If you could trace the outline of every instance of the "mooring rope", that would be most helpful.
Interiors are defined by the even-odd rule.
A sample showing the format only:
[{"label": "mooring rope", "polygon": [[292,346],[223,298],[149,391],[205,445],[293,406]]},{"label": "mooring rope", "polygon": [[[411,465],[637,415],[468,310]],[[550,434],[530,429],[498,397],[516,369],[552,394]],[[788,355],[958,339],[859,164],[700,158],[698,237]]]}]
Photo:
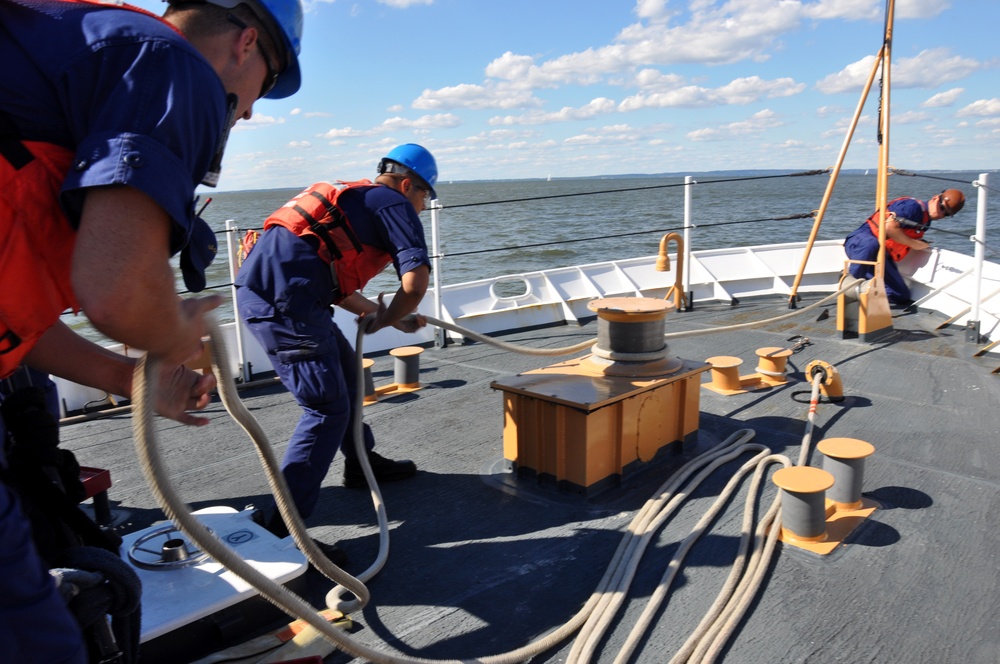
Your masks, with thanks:
[{"label": "mooring rope", "polygon": [[[765,465],[790,463],[785,456],[769,454],[767,446],[748,443],[754,431],[741,429],[722,443],[690,461],[662,485],[635,517],[627,530],[599,586],[578,613],[560,627],[522,647],[509,652],[475,659],[486,664],[510,664],[523,661],[556,646],[580,630],[569,657],[572,662],[588,662],[620,607],[643,554],[655,534],[691,492],[718,467],[746,453],[757,452],[751,460],[744,464],[675,555],[653,599],[662,601],[687,552],[710,525],[747,472],[755,470],[747,503],[754,503]],[[374,649],[328,623],[308,602],[255,569],[195,518],[173,488],[157,446],[152,408],[160,363],[146,355],[135,366],[133,435],[142,471],[165,515],[201,550],[245,580],[266,599],[290,615],[306,621],[343,652],[382,664],[457,664],[471,660],[428,660]],[[336,584],[327,597],[332,606],[346,613],[365,607],[371,596],[364,583],[380,570],[388,555],[388,528],[384,505],[368,461],[361,433],[364,389],[362,343],[367,324],[359,320],[357,343],[358,375],[354,428],[359,461],[370,486],[379,521],[380,543],[375,562],[362,574],[354,578],[329,561],[314,544],[294,506],[265,432],[241,401],[227,363],[227,352],[213,314],[205,316],[210,333],[211,358],[223,405],[254,442],[280,513],[297,545],[312,565]],[[750,562],[736,564],[712,611],[718,615],[697,628],[713,638],[709,646],[702,647],[704,636],[688,639],[706,654],[698,662],[712,662],[738,624],[760,586],[774,547],[778,501],[777,497],[757,527]],[[503,342],[427,316],[428,322],[510,351],[534,355],[566,355],[593,345],[594,339],[567,347],[554,349],[527,348]],[[856,280],[811,306],[770,319],[725,328],[730,330],[762,325],[802,314],[855,287],[862,280]],[[657,609],[647,609],[618,659],[627,658]],[[748,505],[745,509],[741,551],[749,547],[749,542]],[[816,376],[809,416],[814,416],[820,377]],[[664,335],[669,338],[722,331],[711,329]],[[800,463],[808,457],[805,438]],[[348,602],[342,595],[346,590],[356,597]],[[685,488],[684,483],[697,472],[697,476]]]},{"label": "mooring rope", "polygon": [[[575,192],[510,199],[468,203],[446,206],[442,205],[439,209],[453,209],[525,202],[530,202],[581,196],[609,194],[638,191],[643,191],[688,186],[688,182],[678,182],[659,185],[579,192]],[[812,176],[827,173],[832,169],[826,168],[790,173],[726,178],[711,180],[701,180],[693,181],[689,184],[715,184],[746,181],[792,177]]]}]

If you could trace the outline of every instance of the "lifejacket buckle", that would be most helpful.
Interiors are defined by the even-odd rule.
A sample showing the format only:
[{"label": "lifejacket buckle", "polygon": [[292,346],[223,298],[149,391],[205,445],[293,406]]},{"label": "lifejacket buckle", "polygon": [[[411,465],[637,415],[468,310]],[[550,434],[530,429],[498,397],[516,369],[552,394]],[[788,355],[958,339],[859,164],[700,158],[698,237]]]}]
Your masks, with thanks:
[{"label": "lifejacket buckle", "polygon": [[11,330],[8,330],[1,335],[0,336],[0,355],[8,353],[19,347],[21,343],[21,338]]}]

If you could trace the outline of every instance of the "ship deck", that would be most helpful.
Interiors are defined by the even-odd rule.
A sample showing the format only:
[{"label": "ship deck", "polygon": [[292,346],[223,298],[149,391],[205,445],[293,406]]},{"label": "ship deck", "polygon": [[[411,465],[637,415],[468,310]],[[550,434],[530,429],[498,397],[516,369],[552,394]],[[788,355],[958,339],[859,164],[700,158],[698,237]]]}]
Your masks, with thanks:
[{"label": "ship deck", "polygon": [[[831,437],[861,438],[876,446],[866,465],[864,496],[880,506],[834,553],[823,556],[780,543],[761,591],[722,654],[723,661],[747,664],[781,662],[996,662],[1000,648],[995,618],[1000,612],[1000,558],[990,524],[1000,508],[1000,380],[997,355],[972,356],[979,346],[966,343],[964,328],[937,329],[943,319],[935,314],[894,312],[894,332],[878,344],[839,338],[833,306],[823,321],[815,311],[757,329],[684,338],[671,342],[672,355],[699,362],[717,354],[743,357],[742,373],[754,372],[757,347],[788,347],[791,336],[804,335],[811,342],[789,358],[787,385],[729,396],[700,389],[700,430],[679,455],[654,461],[619,486],[589,497],[502,475],[503,398],[491,383],[559,360],[513,354],[479,343],[425,349],[420,359],[421,390],[384,399],[364,409],[383,456],[414,459],[420,470],[414,479],[382,486],[392,533],[388,564],[369,583],[372,603],[354,617],[353,636],[372,645],[428,659],[471,659],[509,651],[555,629],[578,611],[600,580],[633,514],[680,464],[746,427],[756,431],[754,440],[796,460],[803,437],[810,395],[804,367],[815,359],[835,365],[843,380],[845,400],[819,405],[812,443]],[[198,430],[159,420],[158,432],[175,486],[192,507],[268,505],[267,484],[251,443],[216,400],[207,411],[214,422]],[[743,507],[730,506],[693,550],[633,661],[669,661],[698,623],[724,581],[736,551]],[[131,416],[117,415],[63,427],[62,440],[84,465],[110,469],[113,482],[109,494],[119,530],[144,528],[163,518],[141,475],[132,446]],[[642,560],[622,612],[601,644],[594,661],[611,662],[679,545],[740,461],[733,461],[702,485],[659,533]],[[350,557],[345,569],[356,574],[371,564],[379,542],[369,493],[340,487],[343,462],[339,454],[325,482],[319,507],[307,522],[313,538],[338,542]],[[783,296],[738,303],[696,303],[695,310],[668,315],[667,331],[693,330],[768,318],[788,312]],[[300,413],[291,396],[277,384],[244,390],[241,397],[266,430],[279,457]],[[503,341],[531,346],[562,347],[596,336],[597,322],[505,334]],[[332,584],[310,569],[308,599],[318,606]],[[375,384],[392,382],[392,357],[375,357]],[[534,660],[565,661],[572,643],[568,640]],[[333,652],[325,662],[346,662],[350,656]],[[821,455],[813,450],[808,463],[819,466]]]}]

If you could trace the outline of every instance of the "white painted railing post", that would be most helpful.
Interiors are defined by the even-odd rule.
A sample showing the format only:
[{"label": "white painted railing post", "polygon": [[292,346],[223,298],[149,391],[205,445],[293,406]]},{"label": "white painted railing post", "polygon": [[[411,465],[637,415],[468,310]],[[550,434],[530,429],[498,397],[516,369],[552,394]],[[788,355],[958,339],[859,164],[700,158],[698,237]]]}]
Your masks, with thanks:
[{"label": "white painted railing post", "polygon": [[692,176],[685,176],[684,199],[684,250],[682,282],[684,290],[685,300],[689,309],[693,306],[691,300],[690,279],[691,237],[691,198],[692,186],[695,182]]},{"label": "white painted railing post", "polygon": [[975,243],[974,250],[974,277],[971,315],[966,329],[966,342],[978,343],[980,339],[980,326],[981,322],[980,311],[983,264],[985,259],[986,229],[986,218],[988,203],[988,173],[981,173],[978,180],[973,183],[978,189],[976,235],[969,239]]},{"label": "white painted railing post", "polygon": [[239,270],[239,255],[240,249],[239,228],[234,220],[229,219],[225,223],[226,231],[231,294],[234,317],[237,357],[241,380],[246,381],[249,374],[246,364],[243,337],[242,324],[237,302],[235,281]]},{"label": "white painted railing post", "polygon": [[[441,289],[441,259],[439,225],[439,215],[440,205],[438,199],[433,199],[431,205],[432,257],[433,266],[434,312],[435,319],[443,320]],[[445,347],[445,329],[437,328],[435,332],[435,344],[439,347]]]}]

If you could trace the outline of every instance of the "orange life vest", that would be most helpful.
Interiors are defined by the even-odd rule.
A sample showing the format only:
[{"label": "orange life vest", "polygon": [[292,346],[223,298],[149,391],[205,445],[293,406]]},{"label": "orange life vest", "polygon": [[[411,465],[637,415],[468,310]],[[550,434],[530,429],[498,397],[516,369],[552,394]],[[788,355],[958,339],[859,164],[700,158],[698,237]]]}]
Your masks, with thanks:
[{"label": "orange life vest", "polygon": [[[916,239],[922,238],[930,224],[930,219],[928,210],[926,204],[921,203],[921,208],[923,212],[923,219],[919,222],[924,226],[921,228],[917,228],[901,226],[902,231],[909,237]],[[886,251],[893,260],[893,261],[898,262],[909,253],[910,247],[886,237]],[[873,215],[868,218],[867,222],[872,233],[878,238],[879,232],[879,211],[876,211]],[[901,197],[887,203],[887,207],[894,203],[907,197]]]},{"label": "orange life vest", "polygon": [[70,273],[76,234],[58,203],[60,188],[73,159],[73,151],[49,143],[17,140],[8,133],[0,141],[0,284],[0,376],[5,377],[16,369],[44,332],[55,323],[65,310],[79,311],[79,306],[72,289]]},{"label": "orange life vest", "polygon": [[269,216],[264,224],[264,231],[274,226],[281,226],[300,236],[311,235],[319,239],[318,256],[330,265],[335,287],[333,303],[337,304],[356,291],[360,290],[393,260],[390,254],[376,247],[361,244],[338,202],[338,197],[348,190],[378,186],[367,179],[355,182],[319,183],[313,184]]}]

